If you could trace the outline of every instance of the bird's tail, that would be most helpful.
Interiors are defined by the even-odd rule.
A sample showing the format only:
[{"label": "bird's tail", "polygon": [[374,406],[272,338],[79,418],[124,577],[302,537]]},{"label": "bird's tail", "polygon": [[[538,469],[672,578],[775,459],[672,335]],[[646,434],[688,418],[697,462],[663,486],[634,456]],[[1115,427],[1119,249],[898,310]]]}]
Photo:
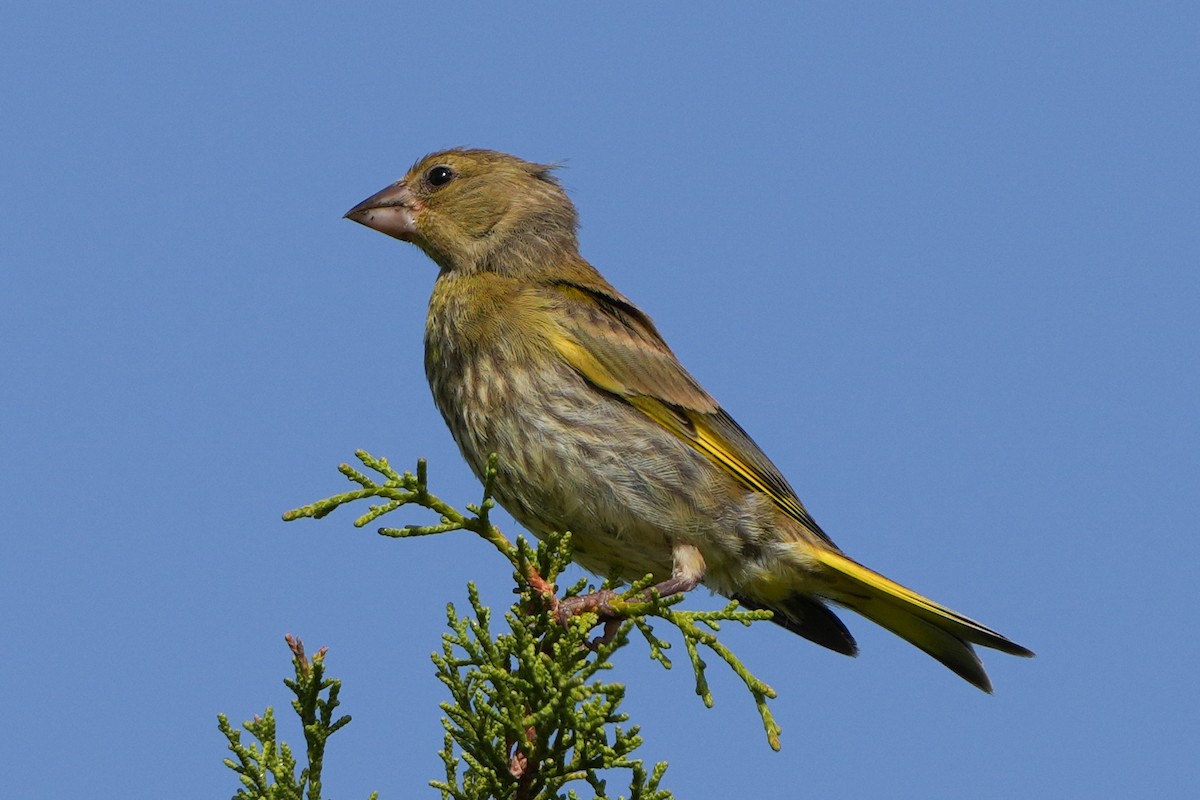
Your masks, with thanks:
[{"label": "bird's tail", "polygon": [[991,683],[972,645],[976,644],[1018,656],[1031,657],[1033,652],[1013,642],[1002,635],[883,576],[834,551],[823,548],[807,548],[807,557],[816,559],[823,567],[824,581],[819,593],[833,602],[851,609],[901,637],[932,656],[964,679],[986,692],[992,692]]}]

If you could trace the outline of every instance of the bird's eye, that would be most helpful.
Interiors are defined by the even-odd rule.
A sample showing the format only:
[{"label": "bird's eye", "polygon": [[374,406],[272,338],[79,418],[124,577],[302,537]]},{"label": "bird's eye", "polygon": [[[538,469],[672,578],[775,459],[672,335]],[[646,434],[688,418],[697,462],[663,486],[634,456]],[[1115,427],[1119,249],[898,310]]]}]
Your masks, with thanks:
[{"label": "bird's eye", "polygon": [[438,187],[442,186],[448,183],[455,177],[455,173],[450,167],[443,165],[439,165],[431,168],[426,175],[426,179],[431,186]]}]

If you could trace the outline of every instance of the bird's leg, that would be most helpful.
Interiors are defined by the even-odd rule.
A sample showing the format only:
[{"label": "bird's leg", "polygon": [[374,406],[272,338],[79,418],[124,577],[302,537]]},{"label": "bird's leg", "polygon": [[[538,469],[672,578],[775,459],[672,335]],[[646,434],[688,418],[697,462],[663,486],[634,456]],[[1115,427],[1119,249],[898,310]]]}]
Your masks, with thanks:
[{"label": "bird's leg", "polygon": [[705,561],[699,549],[690,544],[677,544],[672,548],[673,564],[672,577],[652,586],[643,593],[648,599],[654,593],[661,597],[690,591],[700,584],[706,572]]},{"label": "bird's leg", "polygon": [[[606,589],[561,600],[556,611],[559,621],[564,624],[573,616],[591,612],[596,613],[604,623],[604,633],[589,644],[593,649],[612,640],[616,634],[621,620],[627,615],[612,604],[620,598],[619,592]],[[638,601],[648,601],[655,597],[666,597],[676,594],[690,591],[699,585],[705,573],[705,562],[699,550],[691,544],[677,544],[673,549],[673,569],[671,577],[648,588],[629,600]]]}]

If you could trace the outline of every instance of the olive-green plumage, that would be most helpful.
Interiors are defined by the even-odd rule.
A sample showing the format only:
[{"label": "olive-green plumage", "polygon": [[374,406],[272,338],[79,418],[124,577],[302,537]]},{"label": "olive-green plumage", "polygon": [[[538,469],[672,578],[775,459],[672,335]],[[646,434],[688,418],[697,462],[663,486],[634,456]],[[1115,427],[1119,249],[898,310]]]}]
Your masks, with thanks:
[{"label": "olive-green plumage", "polygon": [[783,476],[742,429],[680,364],[646,315],[605,280],[578,252],[576,210],[547,167],[493,151],[456,149],[423,157],[403,179],[350,210],[347,217],[418,246],[441,267],[429,307],[426,332],[426,370],[435,400],[466,460],[480,476],[490,453],[500,454],[495,499],[534,534],[570,529],[579,563],[595,573],[637,579],[649,573],[673,587],[703,584],[750,607],[770,608],[782,626],[840,653],[856,654],[855,641],[825,601],[851,608],[918,646],[973,684],[990,692],[990,685],[972,643],[1027,657],[1031,652],[986,627],[905,588],[847,558],[812,519]]}]

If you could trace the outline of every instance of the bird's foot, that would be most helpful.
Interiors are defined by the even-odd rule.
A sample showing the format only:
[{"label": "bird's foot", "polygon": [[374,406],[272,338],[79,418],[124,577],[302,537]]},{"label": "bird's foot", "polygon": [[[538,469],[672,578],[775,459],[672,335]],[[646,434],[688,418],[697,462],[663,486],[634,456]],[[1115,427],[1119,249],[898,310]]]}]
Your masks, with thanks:
[{"label": "bird's foot", "polygon": [[700,583],[700,575],[686,576],[675,575],[630,597],[622,597],[615,591],[606,589],[557,601],[554,613],[559,623],[565,625],[572,617],[586,613],[596,613],[605,627],[602,635],[588,642],[588,647],[593,650],[612,641],[619,630],[621,622],[628,617],[630,613],[621,606],[628,602],[647,602],[657,597],[662,598],[692,590]]},{"label": "bird's foot", "polygon": [[570,597],[559,601],[555,613],[559,623],[565,625],[572,617],[586,613],[597,613],[604,626],[602,634],[586,643],[587,647],[594,651],[603,645],[610,643],[618,633],[622,620],[627,616],[613,604],[620,597],[615,591],[606,589],[584,595]]},{"label": "bird's foot", "polygon": [[564,624],[573,617],[586,613],[595,613],[602,618],[610,618],[619,616],[620,612],[612,603],[620,596],[613,590],[605,589],[587,594],[565,598],[559,601],[556,613],[559,623]]}]

